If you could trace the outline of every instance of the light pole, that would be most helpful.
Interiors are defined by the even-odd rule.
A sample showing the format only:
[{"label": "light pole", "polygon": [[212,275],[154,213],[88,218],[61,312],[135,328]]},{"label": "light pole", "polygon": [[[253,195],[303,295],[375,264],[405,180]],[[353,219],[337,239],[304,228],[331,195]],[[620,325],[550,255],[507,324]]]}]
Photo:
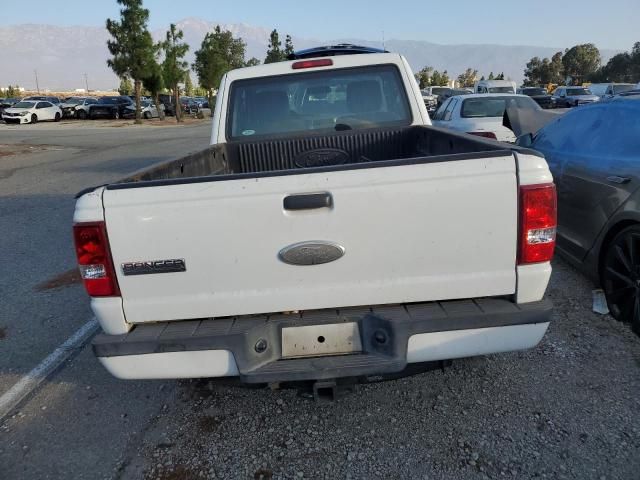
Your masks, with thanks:
[{"label": "light pole", "polygon": [[36,83],[37,91],[38,94],[40,94],[40,92],[38,78],[37,70],[34,70]]},{"label": "light pole", "polygon": [[88,81],[88,77],[87,73],[82,74],[84,75],[86,90],[87,93],[89,93]]}]

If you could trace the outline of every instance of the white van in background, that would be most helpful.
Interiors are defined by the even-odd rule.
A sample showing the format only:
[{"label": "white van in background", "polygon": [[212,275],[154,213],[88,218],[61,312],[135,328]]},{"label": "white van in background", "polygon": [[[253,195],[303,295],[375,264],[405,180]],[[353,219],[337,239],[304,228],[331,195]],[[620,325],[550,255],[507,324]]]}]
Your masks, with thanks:
[{"label": "white van in background", "polygon": [[512,81],[506,80],[481,80],[476,82],[474,88],[474,93],[505,93],[516,94],[516,83]]}]

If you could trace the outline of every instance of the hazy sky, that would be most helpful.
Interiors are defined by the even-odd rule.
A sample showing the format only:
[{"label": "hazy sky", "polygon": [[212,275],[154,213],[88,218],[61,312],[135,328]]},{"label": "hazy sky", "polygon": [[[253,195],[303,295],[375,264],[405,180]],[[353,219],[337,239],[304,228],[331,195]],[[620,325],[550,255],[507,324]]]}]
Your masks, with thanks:
[{"label": "hazy sky", "polygon": [[[226,23],[245,23],[255,26],[271,28],[297,36],[322,40],[353,37],[371,40],[381,39],[383,29],[387,38],[430,41],[443,44],[478,43],[564,47],[593,41],[599,48],[630,50],[634,42],[640,41],[640,0],[615,0],[612,4],[599,0],[543,0],[523,2],[516,0],[469,1],[465,0],[431,2],[412,0],[325,0],[318,2],[283,0],[274,1],[256,0],[145,0],[144,4],[150,11],[150,27],[163,29],[170,23],[189,17],[199,17],[205,20]],[[41,23],[59,25],[103,25],[106,17],[117,17],[119,8],[115,0],[23,0],[19,1],[2,1],[1,24],[6,25],[29,23]]]}]

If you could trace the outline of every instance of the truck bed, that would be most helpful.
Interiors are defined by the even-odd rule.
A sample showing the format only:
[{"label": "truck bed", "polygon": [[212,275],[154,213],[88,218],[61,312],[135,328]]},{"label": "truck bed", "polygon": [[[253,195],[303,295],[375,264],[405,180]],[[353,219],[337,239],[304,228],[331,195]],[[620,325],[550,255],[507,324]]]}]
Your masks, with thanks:
[{"label": "truck bed", "polygon": [[276,138],[263,141],[246,141],[215,145],[185,157],[161,163],[135,173],[106,188],[115,189],[198,182],[302,173],[382,167],[405,164],[440,162],[504,155],[517,148],[470,136],[431,126],[412,126],[408,127],[346,131],[323,135],[310,135]]}]

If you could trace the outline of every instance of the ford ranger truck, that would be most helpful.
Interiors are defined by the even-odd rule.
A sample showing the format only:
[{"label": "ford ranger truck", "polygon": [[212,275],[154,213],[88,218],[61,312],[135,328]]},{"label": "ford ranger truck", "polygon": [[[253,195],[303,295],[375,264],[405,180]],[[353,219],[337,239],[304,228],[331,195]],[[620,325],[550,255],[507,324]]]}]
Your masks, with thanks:
[{"label": "ford ranger truck", "polygon": [[79,267],[93,310],[103,330],[93,341],[94,353],[109,372],[121,379],[236,377],[245,383],[317,382],[400,374],[411,365],[530,348],[540,341],[549,325],[552,308],[544,295],[551,271],[556,225],[556,196],[551,174],[543,157],[533,151],[431,126],[418,85],[405,58],[390,52],[300,59],[230,71],[222,79],[215,108],[211,145],[201,152],[153,166],[115,183],[85,190],[78,196],[74,218],[74,237]]}]

